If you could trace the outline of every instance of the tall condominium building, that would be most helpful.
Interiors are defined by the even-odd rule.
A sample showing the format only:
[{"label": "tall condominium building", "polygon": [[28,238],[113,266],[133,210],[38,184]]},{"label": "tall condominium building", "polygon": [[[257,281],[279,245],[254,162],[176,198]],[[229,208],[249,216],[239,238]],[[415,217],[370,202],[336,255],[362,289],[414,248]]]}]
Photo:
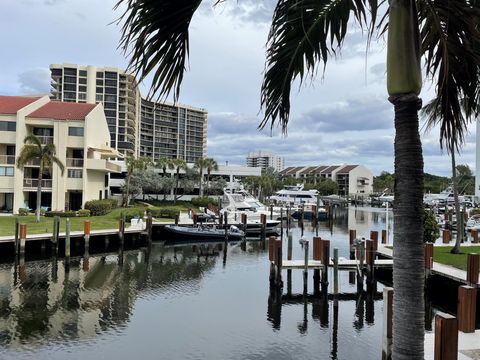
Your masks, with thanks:
[{"label": "tall condominium building", "polygon": [[111,145],[124,155],[145,156],[156,159],[160,157],[179,158],[191,163],[206,155],[207,111],[188,106],[159,103],[142,99],[135,77],[121,69],[115,68],[76,65],[70,64],[50,65],[52,81],[52,100],[94,103],[102,103],[104,107],[111,138]]},{"label": "tall condominium building", "polygon": [[252,152],[248,154],[246,161],[246,165],[250,167],[259,167],[263,169],[270,167],[274,168],[278,172],[282,171],[284,167],[284,158],[279,156],[273,155],[272,153],[259,151],[260,152]]}]

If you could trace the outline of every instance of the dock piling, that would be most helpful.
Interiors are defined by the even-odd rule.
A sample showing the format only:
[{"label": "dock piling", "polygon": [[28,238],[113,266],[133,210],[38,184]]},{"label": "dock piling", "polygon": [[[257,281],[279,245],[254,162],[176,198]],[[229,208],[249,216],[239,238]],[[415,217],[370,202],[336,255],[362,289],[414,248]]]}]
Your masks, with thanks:
[{"label": "dock piling", "polygon": [[458,323],[456,317],[440,312],[435,316],[435,337],[434,360],[450,360],[457,359],[458,353]]},{"label": "dock piling", "polygon": [[393,288],[389,287],[385,287],[383,290],[383,300],[384,304],[383,319],[383,323],[382,340],[382,360],[390,360],[392,355],[392,335],[393,313]]},{"label": "dock piling", "polygon": [[[430,278],[432,268],[433,260],[433,254],[434,248],[433,243],[426,243],[424,246],[424,260],[425,276],[426,280]],[[426,287],[427,286],[427,282],[425,282]]]},{"label": "dock piling", "polygon": [[472,253],[468,254],[467,255],[467,282],[472,285],[477,285],[479,280],[480,262],[480,254]]},{"label": "dock piling", "polygon": [[25,252],[25,248],[27,232],[27,225],[25,224],[20,224],[19,227],[19,255],[20,259],[24,258]]},{"label": "dock piling", "polygon": [[322,272],[321,285],[322,283],[322,291],[326,292],[327,294],[328,282],[328,269],[330,261],[330,241],[328,240],[322,240],[322,260],[321,260],[323,265]]},{"label": "dock piling", "polygon": [[16,256],[18,255],[19,251],[19,225],[20,225],[18,217],[16,217],[15,220],[15,235],[14,248],[14,252]]},{"label": "dock piling", "polygon": [[228,215],[227,211],[224,211],[223,220],[224,220],[225,236],[225,241],[228,241]]},{"label": "dock piling", "polygon": [[458,330],[467,333],[471,333],[475,332],[476,311],[477,289],[471,286],[460,286],[458,289],[457,318],[458,316]]},{"label": "dock piling", "polygon": [[[321,261],[322,259],[322,240],[321,238],[317,236],[318,237],[313,237],[313,243],[312,256],[313,260]],[[318,294],[320,291],[320,279],[321,281],[320,269],[314,269],[313,282],[314,280],[314,294]]]},{"label": "dock piling", "polygon": [[471,230],[471,235],[472,239],[471,242],[474,243],[478,243],[479,241],[478,234],[478,230],[474,229]]},{"label": "dock piling", "polygon": [[[378,249],[378,231],[371,231],[370,234],[370,240],[372,240],[374,245],[374,251],[376,252]],[[375,258],[375,253],[374,256]]]},{"label": "dock piling", "polygon": [[153,228],[153,220],[151,211],[147,211],[147,219],[146,228],[147,240],[148,244],[151,244],[152,240]]},{"label": "dock piling", "polygon": [[334,265],[333,274],[333,289],[334,295],[338,295],[339,289],[338,269],[338,265],[339,253],[338,248],[334,248],[333,251],[333,267]]},{"label": "dock piling", "polygon": [[449,244],[451,237],[450,230],[446,229],[443,229],[442,232],[442,240],[443,244]]},{"label": "dock piling", "polygon": [[89,251],[89,244],[91,228],[91,223],[89,220],[85,220],[84,223],[84,231],[85,249],[85,253],[88,253]]},{"label": "dock piling", "polygon": [[266,222],[267,218],[266,214],[260,214],[261,228],[261,240],[265,240],[266,238]]},{"label": "dock piling", "polygon": [[387,231],[388,230],[384,229],[382,231],[382,244],[386,244],[387,240]]},{"label": "dock piling", "polygon": [[70,224],[70,220],[68,217],[66,220],[66,224],[65,243],[65,271],[68,272],[70,268]]},{"label": "dock piling", "polygon": [[349,238],[350,250],[349,254],[350,256],[350,260],[356,259],[355,258],[355,250],[354,243],[356,236],[356,230],[349,230]]}]

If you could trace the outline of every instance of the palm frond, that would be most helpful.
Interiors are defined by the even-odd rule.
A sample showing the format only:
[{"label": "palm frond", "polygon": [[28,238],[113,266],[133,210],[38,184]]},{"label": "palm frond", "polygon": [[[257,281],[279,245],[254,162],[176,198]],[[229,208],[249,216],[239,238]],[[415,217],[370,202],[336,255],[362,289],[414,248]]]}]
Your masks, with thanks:
[{"label": "palm frond", "polygon": [[478,28],[478,21],[480,17],[480,10],[472,1],[444,1],[424,0],[419,2],[418,8],[421,27],[422,51],[425,57],[427,74],[437,79],[436,92],[436,97],[422,110],[427,119],[427,129],[440,124],[440,143],[441,147],[445,146],[449,153],[459,150],[464,141],[468,122],[472,120],[478,112],[479,89],[480,35]]},{"label": "palm frond", "polygon": [[65,167],[64,165],[58,157],[54,155],[51,155],[49,158],[49,160],[51,164],[55,163],[59,168],[61,172],[62,176],[64,173]]},{"label": "palm frond", "polygon": [[32,160],[41,158],[41,149],[39,149],[37,145],[31,144],[25,144],[22,148],[18,156],[17,155],[16,166],[20,169],[24,167],[26,163],[27,163]]},{"label": "palm frond", "polygon": [[[377,0],[280,0],[275,10],[267,44],[267,57],[263,83],[261,90],[261,104],[265,111],[264,118],[258,127],[263,128],[269,121],[272,128],[277,120],[285,133],[289,119],[291,83],[298,77],[301,82],[308,76],[315,76],[318,64],[323,64],[324,72],[329,57],[342,47],[347,31],[348,22],[352,16],[361,27],[367,27],[368,23],[375,24],[378,5]],[[372,24],[369,28],[369,35],[374,30]],[[370,7],[370,18],[366,13]]]},{"label": "palm frond", "polygon": [[178,99],[179,94],[189,50],[189,40],[188,29],[193,15],[202,1],[200,0],[119,0],[115,6],[116,10],[120,5],[125,4],[127,8],[116,23],[123,23],[120,46],[126,54],[130,55],[129,68],[141,82],[150,72],[153,72],[153,80],[148,97],[150,98],[158,92],[158,98],[165,97],[173,90],[174,102]]}]

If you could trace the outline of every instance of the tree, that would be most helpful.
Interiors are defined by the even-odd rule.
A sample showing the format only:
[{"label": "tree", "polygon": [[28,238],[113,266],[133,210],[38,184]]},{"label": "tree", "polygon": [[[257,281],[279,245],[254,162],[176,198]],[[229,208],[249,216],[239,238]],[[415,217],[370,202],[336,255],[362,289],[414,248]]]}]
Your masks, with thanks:
[{"label": "tree", "polygon": [[[289,121],[291,84],[298,78],[302,80],[316,74],[319,64],[325,70],[329,58],[341,48],[348,33],[348,23],[352,19],[363,28],[368,27],[368,42],[378,28],[382,34],[388,30],[387,51],[387,87],[390,101],[395,107],[395,172],[394,261],[393,280],[394,286],[393,359],[424,359],[424,308],[423,229],[422,225],[423,203],[423,157],[419,132],[418,111],[422,105],[418,96],[421,90],[420,56],[425,55],[426,72],[437,81],[436,91],[441,93],[446,74],[452,71],[454,77],[463,70],[456,66],[444,66],[453,53],[460,62],[480,49],[475,42],[480,38],[476,27],[479,17],[477,3],[468,1],[390,0],[388,8],[376,0],[279,0],[274,13],[267,46],[267,60],[261,92],[261,101],[265,114],[260,126],[280,124],[285,131]],[[127,9],[120,19],[124,20],[121,45],[130,55],[130,68],[143,80],[151,70],[155,79],[150,90],[163,96],[173,92],[173,99],[177,100],[185,69],[189,46],[189,24],[201,1],[174,2],[166,0],[161,1],[119,0],[118,4],[126,3]],[[478,64],[474,71],[468,72],[456,86],[465,88],[477,83]],[[478,100],[474,97],[469,105]],[[422,24],[421,32],[418,24]]]},{"label": "tree", "polygon": [[174,193],[174,201],[175,205],[179,197],[177,197],[180,175],[180,170],[184,170],[188,167],[185,161],[181,159],[173,159],[172,161],[172,165],[175,169],[176,173],[176,177]]},{"label": "tree", "polygon": [[394,175],[386,171],[382,171],[380,175],[379,176],[375,176],[373,180],[373,190],[380,193],[384,192],[391,193],[393,192],[394,179]]},{"label": "tree", "polygon": [[123,207],[127,207],[130,202],[131,182],[133,174],[137,170],[145,171],[148,167],[152,165],[151,159],[146,157],[135,158],[129,154],[125,161],[127,169],[126,182],[124,186],[124,190]]},{"label": "tree", "polygon": [[458,189],[461,194],[465,194],[470,195],[474,194],[475,190],[475,178],[472,171],[468,165],[464,164],[456,166],[456,168],[458,179]]},{"label": "tree", "polygon": [[41,198],[42,183],[44,171],[50,169],[54,163],[58,166],[63,176],[64,170],[65,169],[64,165],[56,155],[56,148],[54,144],[49,144],[43,145],[38,137],[32,134],[26,136],[24,140],[24,144],[17,158],[17,167],[22,170],[28,162],[37,160],[39,163],[39,167],[37,191],[35,218],[35,222],[40,222]]},{"label": "tree", "polygon": [[[173,169],[173,165],[172,163],[173,159],[165,157],[161,157],[156,161],[155,166],[158,168],[162,169],[163,177],[164,178],[166,178],[167,174],[167,168],[169,169]],[[163,199],[165,202],[167,196],[166,189],[165,187],[161,187],[163,188],[164,195]]]},{"label": "tree", "polygon": [[199,174],[199,193],[200,197],[203,197],[203,176],[204,172],[203,171],[207,168],[209,163],[207,158],[199,158],[195,161],[194,166],[197,170],[198,168]]},{"label": "tree", "polygon": [[213,171],[217,171],[218,169],[218,163],[212,158],[207,158],[207,163],[206,167],[207,171],[207,195],[210,195],[210,182],[211,172]]}]

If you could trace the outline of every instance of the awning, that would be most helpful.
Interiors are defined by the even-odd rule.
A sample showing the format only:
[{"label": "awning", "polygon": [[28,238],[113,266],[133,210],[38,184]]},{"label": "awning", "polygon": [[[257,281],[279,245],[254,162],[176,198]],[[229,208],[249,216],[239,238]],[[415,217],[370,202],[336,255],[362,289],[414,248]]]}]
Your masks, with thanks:
[{"label": "awning", "polygon": [[104,158],[116,157],[117,158],[122,158],[125,156],[117,151],[117,150],[110,147],[105,147],[107,146],[103,147],[88,147],[88,150],[96,151],[101,153],[101,157]]}]

